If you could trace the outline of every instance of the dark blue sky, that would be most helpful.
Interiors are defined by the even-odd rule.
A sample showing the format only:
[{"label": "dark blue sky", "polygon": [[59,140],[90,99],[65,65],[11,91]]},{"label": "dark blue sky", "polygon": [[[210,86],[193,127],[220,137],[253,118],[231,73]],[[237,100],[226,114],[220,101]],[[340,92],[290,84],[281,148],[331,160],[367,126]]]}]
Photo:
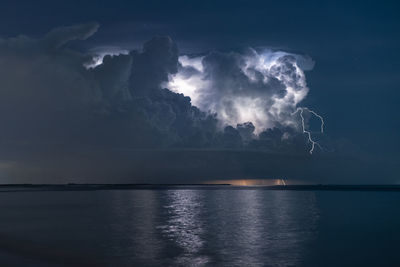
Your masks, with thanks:
[{"label": "dark blue sky", "polygon": [[398,106],[400,94],[400,4],[396,1],[117,1],[39,1],[2,1],[0,5],[0,38],[6,38],[22,34],[39,38],[52,29],[56,27],[95,21],[101,25],[98,33],[85,42],[78,42],[73,45],[80,50],[88,50],[103,46],[114,46],[130,49],[140,47],[143,42],[156,35],[168,35],[177,43],[181,53],[197,53],[216,49],[224,51],[236,50],[248,46],[281,49],[311,56],[316,63],[314,69],[306,73],[310,93],[304,102],[305,106],[312,107],[326,118],[326,131],[332,139],[338,140],[343,139],[373,154],[396,161],[398,157],[400,125]]}]

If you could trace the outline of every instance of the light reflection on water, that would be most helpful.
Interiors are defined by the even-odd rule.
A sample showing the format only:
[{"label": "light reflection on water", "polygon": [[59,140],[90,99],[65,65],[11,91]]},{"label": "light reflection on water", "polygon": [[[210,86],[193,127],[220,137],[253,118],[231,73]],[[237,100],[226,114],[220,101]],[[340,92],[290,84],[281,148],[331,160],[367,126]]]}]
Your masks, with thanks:
[{"label": "light reflection on water", "polygon": [[174,260],[173,265],[191,266],[196,265],[204,266],[209,260],[207,256],[201,254],[205,241],[203,238],[204,230],[204,220],[201,215],[204,211],[204,195],[198,190],[167,190],[165,196],[164,213],[166,218],[162,225],[156,227],[161,231],[163,238],[165,238],[175,246],[178,253],[177,257]]},{"label": "light reflection on water", "polygon": [[[247,265],[254,266],[273,265],[277,266],[298,265],[302,263],[302,257],[308,244],[314,237],[318,220],[318,211],[315,205],[315,197],[313,192],[292,192],[253,190],[167,190],[158,192],[159,210],[155,212],[159,216],[157,225],[149,222],[152,227],[141,229],[142,233],[138,233],[134,229],[134,240],[144,242],[136,246],[145,256],[154,253],[153,242],[149,249],[149,241],[158,236],[159,244],[163,251],[152,256],[164,259],[163,263],[174,266],[202,266],[206,265],[243,266]],[[141,195],[147,199],[138,200],[149,204],[146,195]],[[136,214],[142,218],[141,213],[137,211]]]},{"label": "light reflection on water", "polygon": [[[36,223],[28,216],[42,216],[41,220],[37,220],[36,231],[30,233],[32,240],[39,237],[41,244],[49,244],[48,254],[52,253],[50,247],[57,244],[57,240],[70,240],[62,246],[70,246],[70,252],[78,251],[83,253],[90,248],[91,255],[95,255],[96,260],[104,262],[106,266],[216,266],[286,266],[301,265],[310,242],[314,240],[319,219],[319,212],[315,204],[315,192],[268,191],[255,189],[243,190],[213,190],[181,189],[179,190],[139,190],[88,192],[65,192],[62,197],[46,193],[28,193],[23,196],[31,199],[23,205],[34,205],[24,214],[3,214],[3,219],[20,221],[12,226],[7,224],[8,233],[20,233],[25,229],[21,219]],[[55,208],[59,206],[62,211],[37,204],[40,195],[42,204],[51,201]],[[64,214],[63,220],[50,214],[60,212]],[[47,233],[55,224],[57,231]],[[65,209],[66,202],[74,208]],[[84,206],[87,201],[91,206]]]},{"label": "light reflection on water", "polygon": [[[300,204],[296,196],[282,192],[267,192],[263,190],[236,190],[227,194],[223,191],[217,192],[211,196],[210,203],[213,208],[215,203],[219,203],[211,212],[215,214],[207,217],[217,219],[209,221],[210,230],[215,236],[210,236],[210,251],[217,251],[214,261],[228,266],[263,266],[267,265],[278,266],[299,265],[302,260],[303,250],[309,241],[313,239],[318,218],[312,192],[298,192],[303,199]],[[307,224],[307,231],[302,231]]]},{"label": "light reflection on water", "polygon": [[179,190],[131,190],[82,192],[78,191],[6,193],[0,194],[0,266],[7,266],[98,266],[389,266],[400,266],[400,256],[398,252],[400,216],[398,205],[400,198],[399,192],[354,192],[270,191],[260,188],[240,189],[221,187],[210,189],[191,187]]}]

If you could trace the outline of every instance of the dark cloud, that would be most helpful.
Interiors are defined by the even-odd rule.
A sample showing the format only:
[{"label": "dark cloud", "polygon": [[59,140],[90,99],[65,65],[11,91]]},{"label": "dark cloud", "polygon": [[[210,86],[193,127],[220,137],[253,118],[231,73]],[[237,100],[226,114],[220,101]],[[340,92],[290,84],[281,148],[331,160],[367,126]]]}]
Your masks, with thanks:
[{"label": "dark cloud", "polygon": [[103,59],[103,63],[95,68],[94,68],[89,71],[93,73],[94,78],[97,82],[102,95],[103,100],[108,102],[112,106],[118,105],[123,103],[132,99],[131,91],[129,85],[129,79],[131,75],[132,67],[132,57],[129,55],[117,55],[113,56],[109,55],[105,55]]},{"label": "dark cloud", "polygon": [[46,146],[55,145],[60,147],[81,146],[126,146],[130,148],[184,146],[190,147],[212,146],[216,132],[216,118],[212,115],[203,113],[191,105],[189,98],[162,88],[161,84],[167,81],[170,74],[176,73],[178,65],[178,52],[176,44],[169,37],[157,37],[145,43],[141,51],[132,51],[127,55],[105,56],[101,65],[88,70],[83,66],[90,58],[86,55],[62,46],[68,41],[86,38],[97,29],[97,24],[85,24],[53,30],[42,39],[37,40],[26,37],[20,37],[2,40],[0,44],[1,89],[0,94],[1,121],[6,127],[0,134],[4,144],[12,144],[25,145],[39,150]]},{"label": "dark cloud", "polygon": [[156,37],[144,44],[141,52],[134,51],[131,53],[133,62],[131,77],[131,87],[134,94],[138,96],[150,94],[152,91],[160,89],[161,82],[168,82],[168,74],[174,74],[177,72],[178,64],[178,49],[176,44],[168,37]]},{"label": "dark cloud", "polygon": [[255,127],[252,122],[247,122],[245,123],[239,124],[237,125],[237,129],[239,133],[244,141],[248,142],[254,139],[255,139],[254,130],[255,132]]},{"label": "dark cloud", "polygon": [[[230,178],[247,176],[271,178],[279,172],[298,177],[302,175],[284,171],[284,163],[280,158],[291,157],[289,162],[297,164],[295,170],[313,161],[308,154],[306,139],[296,128],[285,125],[277,121],[269,128],[256,132],[255,122],[249,121],[228,125],[222,124],[218,112],[209,112],[193,105],[193,99],[164,88],[172,75],[181,74],[188,78],[201,73],[195,68],[180,64],[177,45],[168,37],[156,37],[145,43],[142,49],[119,55],[105,55],[102,64],[92,68],[84,67],[93,59],[89,55],[72,49],[68,42],[87,39],[99,28],[96,22],[54,29],[40,40],[22,36],[0,40],[0,122],[2,126],[0,148],[0,174],[9,181],[50,181],[65,182],[75,178],[79,181],[125,182],[140,181],[181,181],[190,174],[188,182],[216,178]],[[227,116],[235,117],[236,109],[231,99],[224,99],[222,95],[247,96],[261,96],[268,102],[271,96],[284,97],[283,89],[289,85],[304,90],[299,84],[302,79],[294,68],[298,58],[289,54],[278,58],[279,66],[271,71],[268,82],[260,81],[266,76],[255,68],[249,67],[247,75],[243,70],[247,54],[212,52],[202,59],[204,77],[212,81],[215,91],[207,91],[208,95],[201,96],[203,102],[222,104]],[[286,85],[274,76],[283,75]],[[273,165],[264,166],[269,160]],[[312,175],[313,179],[321,172]]]}]

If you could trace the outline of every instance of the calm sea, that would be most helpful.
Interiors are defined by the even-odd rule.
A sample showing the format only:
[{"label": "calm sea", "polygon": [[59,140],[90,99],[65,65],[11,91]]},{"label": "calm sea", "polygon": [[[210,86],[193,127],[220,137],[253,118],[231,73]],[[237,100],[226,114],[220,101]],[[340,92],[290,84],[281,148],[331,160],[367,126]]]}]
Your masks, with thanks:
[{"label": "calm sea", "polygon": [[262,266],[400,266],[400,192],[287,191],[270,191],[259,188],[237,189],[222,187],[205,188],[187,187],[183,189],[139,190],[79,191],[0,192],[0,266],[31,266]]}]

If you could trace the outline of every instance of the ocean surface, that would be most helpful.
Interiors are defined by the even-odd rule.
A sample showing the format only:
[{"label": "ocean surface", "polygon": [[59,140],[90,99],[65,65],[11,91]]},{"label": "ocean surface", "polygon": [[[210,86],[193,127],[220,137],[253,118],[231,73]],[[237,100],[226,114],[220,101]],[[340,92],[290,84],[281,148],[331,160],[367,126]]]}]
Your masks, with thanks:
[{"label": "ocean surface", "polygon": [[169,188],[153,190],[56,191],[22,192],[0,192],[0,266],[204,266],[400,266],[400,192],[316,191],[271,191],[260,188],[235,188],[219,186],[210,188],[199,187]]}]

